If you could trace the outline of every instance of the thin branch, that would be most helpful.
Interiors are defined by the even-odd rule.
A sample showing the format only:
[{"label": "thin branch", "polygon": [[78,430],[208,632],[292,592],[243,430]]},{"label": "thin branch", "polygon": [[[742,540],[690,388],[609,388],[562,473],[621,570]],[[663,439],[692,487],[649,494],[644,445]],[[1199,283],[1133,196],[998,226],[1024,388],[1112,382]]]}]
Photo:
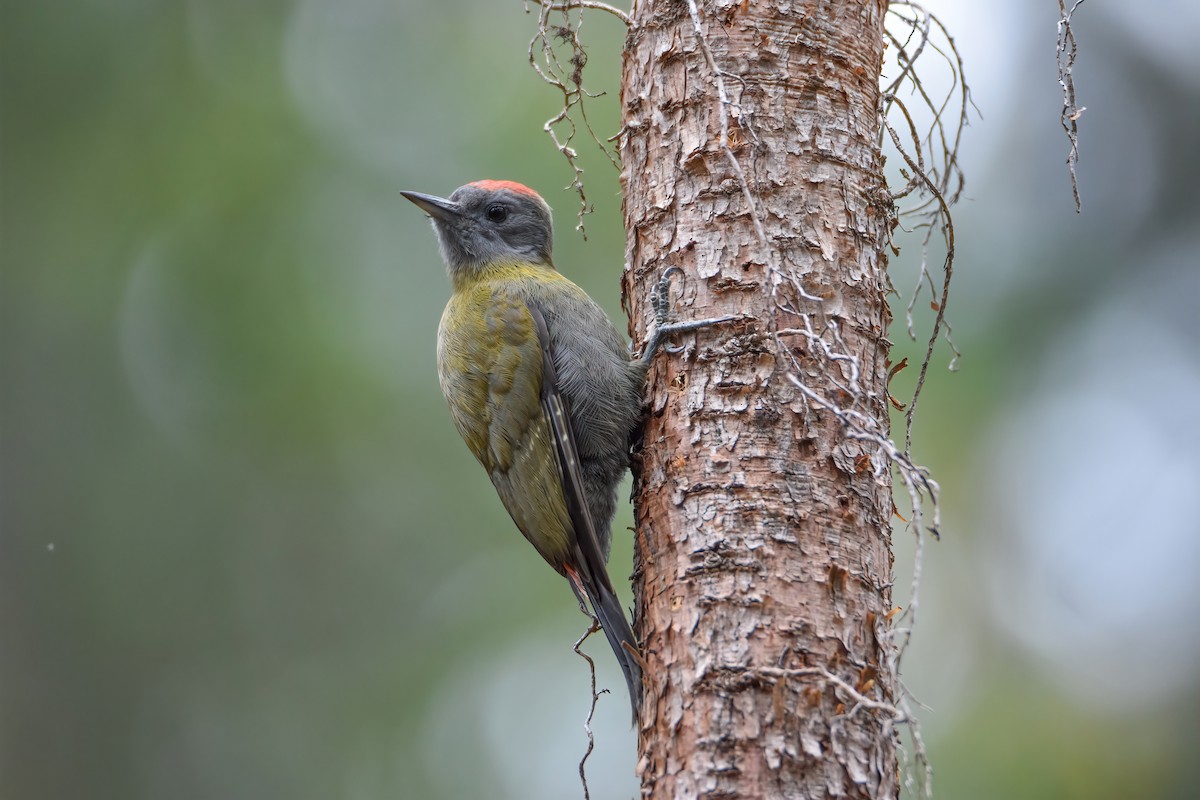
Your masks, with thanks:
[{"label": "thin branch", "polygon": [[[534,0],[538,5],[536,32],[528,45],[528,62],[542,80],[559,91],[562,96],[562,105],[558,112],[543,124],[543,128],[572,171],[572,180],[565,188],[574,190],[580,199],[576,229],[587,239],[584,216],[594,210],[588,201],[583,181],[584,171],[578,160],[579,154],[573,145],[578,129],[573,112],[577,113],[585,130],[614,167],[619,169],[619,160],[594,130],[587,115],[585,100],[600,97],[604,93],[592,93],[583,87],[583,73],[587,60],[587,54],[579,34],[585,9],[601,10],[617,16],[628,26],[632,21],[625,13],[605,3],[589,0],[561,3],[551,3]],[[562,19],[559,24],[550,24],[551,12],[561,13]],[[565,62],[559,56],[556,46],[563,46]],[[570,11],[578,11],[577,18],[572,18]],[[526,2],[526,14],[531,12]]]},{"label": "thin branch", "polygon": [[1078,132],[1077,121],[1087,108],[1078,106],[1072,72],[1077,54],[1077,45],[1071,25],[1073,14],[1086,0],[1075,0],[1068,11],[1063,0],[1057,0],[1060,14],[1057,37],[1057,61],[1059,82],[1063,95],[1063,108],[1060,115],[1060,122],[1069,140],[1070,146],[1067,160],[1076,212],[1081,214],[1081,203],[1076,174],[1076,165],[1078,158]]},{"label": "thin branch", "polygon": [[[950,209],[961,196],[966,182],[958,159],[963,132],[969,122],[969,112],[974,106],[964,74],[964,62],[955,42],[942,21],[917,3],[906,0],[894,0],[889,6],[890,16],[907,26],[907,35],[898,35],[889,29],[886,34],[897,51],[896,60],[901,66],[901,72],[885,89],[881,97],[885,121],[898,106],[905,119],[911,142],[911,151],[893,137],[893,143],[910,167],[900,171],[907,181],[906,185],[892,195],[894,200],[914,194],[922,199],[916,206],[898,211],[898,219],[916,217],[918,221],[911,230],[925,229],[920,246],[919,272],[907,304],[905,318],[910,337],[916,339],[913,312],[924,288],[929,287],[931,304],[939,316],[935,321],[935,332],[944,338],[953,353],[948,369],[955,370],[961,354],[953,339],[952,327],[945,318],[947,279],[944,275],[940,302],[928,267],[930,242],[935,231],[940,232],[949,249]],[[948,70],[951,86],[940,103],[929,96],[916,69],[917,60],[925,52],[937,53]],[[911,115],[899,100],[898,91],[906,82],[933,118],[924,137],[919,134]],[[956,94],[959,99],[953,135],[947,129],[944,119],[951,100]],[[930,364],[926,359],[921,366],[921,384]],[[906,423],[911,429],[911,418],[906,416]],[[939,42],[931,37],[936,30]],[[932,187],[940,197],[930,192]]]},{"label": "thin branch", "polygon": [[816,678],[835,687],[855,702],[854,706],[847,712],[846,716],[854,716],[861,708],[883,712],[895,722],[907,723],[910,717],[906,711],[888,703],[869,698],[848,682],[825,669],[819,668],[793,668],[757,667],[746,671],[756,677],[777,679]]},{"label": "thin branch", "polygon": [[[916,176],[920,177],[927,189],[936,200],[941,211],[946,248],[946,254],[943,266],[944,276],[940,301],[937,306],[933,328],[919,372],[914,393],[906,411],[906,421],[905,454],[911,452],[911,433],[915,411],[945,316],[952,276],[955,250],[955,236],[953,222],[948,203],[942,193],[923,169],[904,148],[896,131],[885,119],[883,124],[898,151]],[[901,109],[910,129],[914,129],[912,119],[903,103],[893,97],[894,104]]]},{"label": "thin branch", "polygon": [[627,27],[631,27],[633,23],[631,17],[624,11],[608,4],[594,0],[574,0],[564,3],[545,3],[540,0],[533,0],[536,4],[553,11],[564,11],[574,9],[592,9],[606,12],[620,19]]},{"label": "thin branch", "polygon": [[598,700],[600,695],[608,692],[607,688],[597,691],[596,684],[596,674],[594,660],[581,650],[583,643],[593,634],[602,629],[597,618],[589,613],[581,606],[591,619],[588,629],[574,644],[573,651],[587,662],[590,675],[591,704],[583,726],[587,736],[588,744],[585,752],[578,765],[578,770],[584,793],[584,800],[590,800],[590,793],[585,771],[586,763],[594,749],[594,736],[591,726]]}]

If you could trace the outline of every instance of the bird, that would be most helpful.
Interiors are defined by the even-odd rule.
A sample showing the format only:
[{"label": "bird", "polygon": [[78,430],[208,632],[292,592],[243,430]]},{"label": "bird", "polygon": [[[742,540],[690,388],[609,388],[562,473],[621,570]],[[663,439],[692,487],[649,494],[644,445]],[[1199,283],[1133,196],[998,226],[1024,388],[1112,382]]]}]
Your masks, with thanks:
[{"label": "bird", "polygon": [[584,613],[589,604],[616,657],[626,681],[635,724],[642,699],[642,655],[607,571],[618,485],[629,466],[630,440],[640,426],[643,389],[652,356],[670,336],[728,319],[666,324],[670,270],[663,277],[653,296],[657,323],[641,356],[634,357],[603,308],[555,268],[551,208],[535,190],[511,180],[479,180],[459,187],[447,198],[408,190],[400,193],[430,216],[453,290],[436,333],[438,379],[456,429],[489,476],[506,510],[524,537],[553,569],[567,579]]}]

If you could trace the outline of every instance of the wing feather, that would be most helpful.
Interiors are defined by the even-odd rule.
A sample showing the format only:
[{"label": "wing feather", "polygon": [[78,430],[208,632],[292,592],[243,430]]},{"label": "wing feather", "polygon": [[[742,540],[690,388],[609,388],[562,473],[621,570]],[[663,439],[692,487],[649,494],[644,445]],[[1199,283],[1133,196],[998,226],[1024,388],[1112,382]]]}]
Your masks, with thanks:
[{"label": "wing feather", "polygon": [[562,488],[582,562],[581,567],[587,570],[596,581],[610,592],[614,591],[606,570],[603,553],[587,499],[580,458],[567,402],[561,390],[554,362],[550,338],[544,316],[534,303],[527,303],[536,328],[543,361],[541,395],[541,405],[550,427],[562,481]]}]

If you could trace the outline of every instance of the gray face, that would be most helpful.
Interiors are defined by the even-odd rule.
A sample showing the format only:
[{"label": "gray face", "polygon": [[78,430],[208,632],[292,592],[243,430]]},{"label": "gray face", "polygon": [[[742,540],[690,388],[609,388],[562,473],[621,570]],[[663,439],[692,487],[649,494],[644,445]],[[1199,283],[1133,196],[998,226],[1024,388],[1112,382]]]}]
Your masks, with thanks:
[{"label": "gray face", "polygon": [[468,273],[494,263],[517,261],[551,265],[552,229],[550,209],[541,198],[522,186],[500,182],[480,182],[492,186],[468,184],[457,189],[448,199],[408,192],[402,194],[430,214],[439,240],[442,255],[452,275]]}]

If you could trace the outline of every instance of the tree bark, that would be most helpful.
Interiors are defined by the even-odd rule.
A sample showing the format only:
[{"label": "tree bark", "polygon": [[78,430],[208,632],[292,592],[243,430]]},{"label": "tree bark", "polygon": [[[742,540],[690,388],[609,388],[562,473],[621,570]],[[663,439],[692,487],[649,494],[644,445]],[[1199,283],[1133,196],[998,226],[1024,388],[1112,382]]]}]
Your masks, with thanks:
[{"label": "tree bark", "polygon": [[[886,246],[891,218],[879,149],[879,82],[886,0],[721,1],[640,0],[635,5],[624,57],[622,171],[627,247],[623,289],[635,340],[643,341],[654,320],[649,290],[670,266],[683,269],[687,281],[675,283],[672,321],[741,314],[748,320],[682,337],[685,351],[656,358],[648,387],[649,416],[635,476],[637,626],[647,664],[645,702],[639,729],[639,776],[649,798],[894,798],[898,775],[888,615],[892,577],[890,476],[873,444],[849,436],[836,415],[812,397],[874,416],[887,431]],[[805,319],[825,343],[803,333]],[[719,101],[719,79],[730,102]]]}]

